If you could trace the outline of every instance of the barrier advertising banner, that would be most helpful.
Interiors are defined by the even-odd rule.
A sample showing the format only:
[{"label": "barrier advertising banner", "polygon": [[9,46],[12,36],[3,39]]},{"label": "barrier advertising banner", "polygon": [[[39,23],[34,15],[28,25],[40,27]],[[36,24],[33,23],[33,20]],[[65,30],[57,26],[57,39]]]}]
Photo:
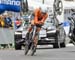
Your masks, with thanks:
[{"label": "barrier advertising banner", "polygon": [[20,12],[20,1],[22,0],[0,0],[0,14],[4,12],[5,11],[11,11],[16,12]]}]

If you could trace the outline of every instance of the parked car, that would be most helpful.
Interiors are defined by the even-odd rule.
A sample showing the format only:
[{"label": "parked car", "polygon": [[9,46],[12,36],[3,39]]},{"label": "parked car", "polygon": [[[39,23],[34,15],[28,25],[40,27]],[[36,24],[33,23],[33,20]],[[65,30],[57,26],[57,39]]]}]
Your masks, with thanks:
[{"label": "parked car", "polygon": [[[47,19],[44,25],[43,27],[42,25],[42,28],[39,34],[39,40],[38,44],[41,45],[47,44],[45,45],[50,44],[54,45],[53,46],[53,48],[65,47],[65,37],[66,37],[65,33],[62,22],[61,24],[60,24],[56,23],[58,22],[56,21],[52,18],[53,19],[48,18],[50,19]],[[58,26],[56,25],[58,24]]]},{"label": "parked car", "polygon": [[21,49],[22,44],[21,43],[23,42],[22,39],[23,41],[22,37],[22,33],[23,27],[21,27],[17,29],[14,34],[14,40],[15,48],[16,50]]}]

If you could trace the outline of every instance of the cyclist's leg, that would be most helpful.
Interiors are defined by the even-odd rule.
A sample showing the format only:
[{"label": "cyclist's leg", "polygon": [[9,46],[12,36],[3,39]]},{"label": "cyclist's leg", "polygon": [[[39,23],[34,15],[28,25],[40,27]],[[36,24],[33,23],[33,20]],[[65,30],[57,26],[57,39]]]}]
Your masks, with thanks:
[{"label": "cyclist's leg", "polygon": [[31,51],[31,56],[33,56],[36,51],[37,46],[38,42],[38,32],[39,32],[41,28],[39,28],[37,27],[34,38],[31,49],[32,53]]},{"label": "cyclist's leg", "polygon": [[31,40],[30,42],[31,38],[30,40],[31,36],[30,37],[31,33],[30,32],[32,31],[32,27],[33,23],[31,21],[31,27],[29,27],[26,37],[25,41],[26,39],[26,44],[30,45],[29,46],[29,50],[30,48]]},{"label": "cyclist's leg", "polygon": [[37,32],[34,38],[34,46],[37,47],[38,41],[38,34],[41,29],[40,27],[37,27]]},{"label": "cyclist's leg", "polygon": [[32,46],[32,51],[31,55],[33,56],[36,51],[37,46],[38,42],[38,34],[41,28],[37,27],[37,28],[34,38]]},{"label": "cyclist's leg", "polygon": [[31,28],[30,26],[27,33],[29,34],[30,33],[32,29],[32,25],[34,25],[34,20],[32,20],[31,23]]}]

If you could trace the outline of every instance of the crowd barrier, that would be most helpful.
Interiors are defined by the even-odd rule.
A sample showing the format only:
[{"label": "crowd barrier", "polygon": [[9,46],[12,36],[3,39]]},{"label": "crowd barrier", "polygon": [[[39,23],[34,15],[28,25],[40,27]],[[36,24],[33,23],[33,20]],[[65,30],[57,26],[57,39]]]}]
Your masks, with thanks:
[{"label": "crowd barrier", "polygon": [[4,28],[0,28],[0,47],[3,45],[13,45],[14,43],[14,29]]}]

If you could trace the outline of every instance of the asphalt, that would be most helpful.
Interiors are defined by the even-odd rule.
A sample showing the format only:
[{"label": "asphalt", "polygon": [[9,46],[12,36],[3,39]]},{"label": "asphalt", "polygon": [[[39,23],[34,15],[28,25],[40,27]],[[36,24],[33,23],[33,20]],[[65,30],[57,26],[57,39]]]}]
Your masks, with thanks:
[{"label": "asphalt", "polygon": [[[24,54],[24,50],[16,50],[12,49],[14,50],[10,49],[4,50],[0,50],[0,60],[75,60],[75,45],[74,47],[71,43],[70,47],[68,44],[66,48],[53,49],[52,47],[49,47],[49,49],[37,49],[37,50],[34,56],[30,56],[30,52],[29,51],[28,55],[25,56]],[[41,48],[42,48],[42,47],[41,46]]]}]

